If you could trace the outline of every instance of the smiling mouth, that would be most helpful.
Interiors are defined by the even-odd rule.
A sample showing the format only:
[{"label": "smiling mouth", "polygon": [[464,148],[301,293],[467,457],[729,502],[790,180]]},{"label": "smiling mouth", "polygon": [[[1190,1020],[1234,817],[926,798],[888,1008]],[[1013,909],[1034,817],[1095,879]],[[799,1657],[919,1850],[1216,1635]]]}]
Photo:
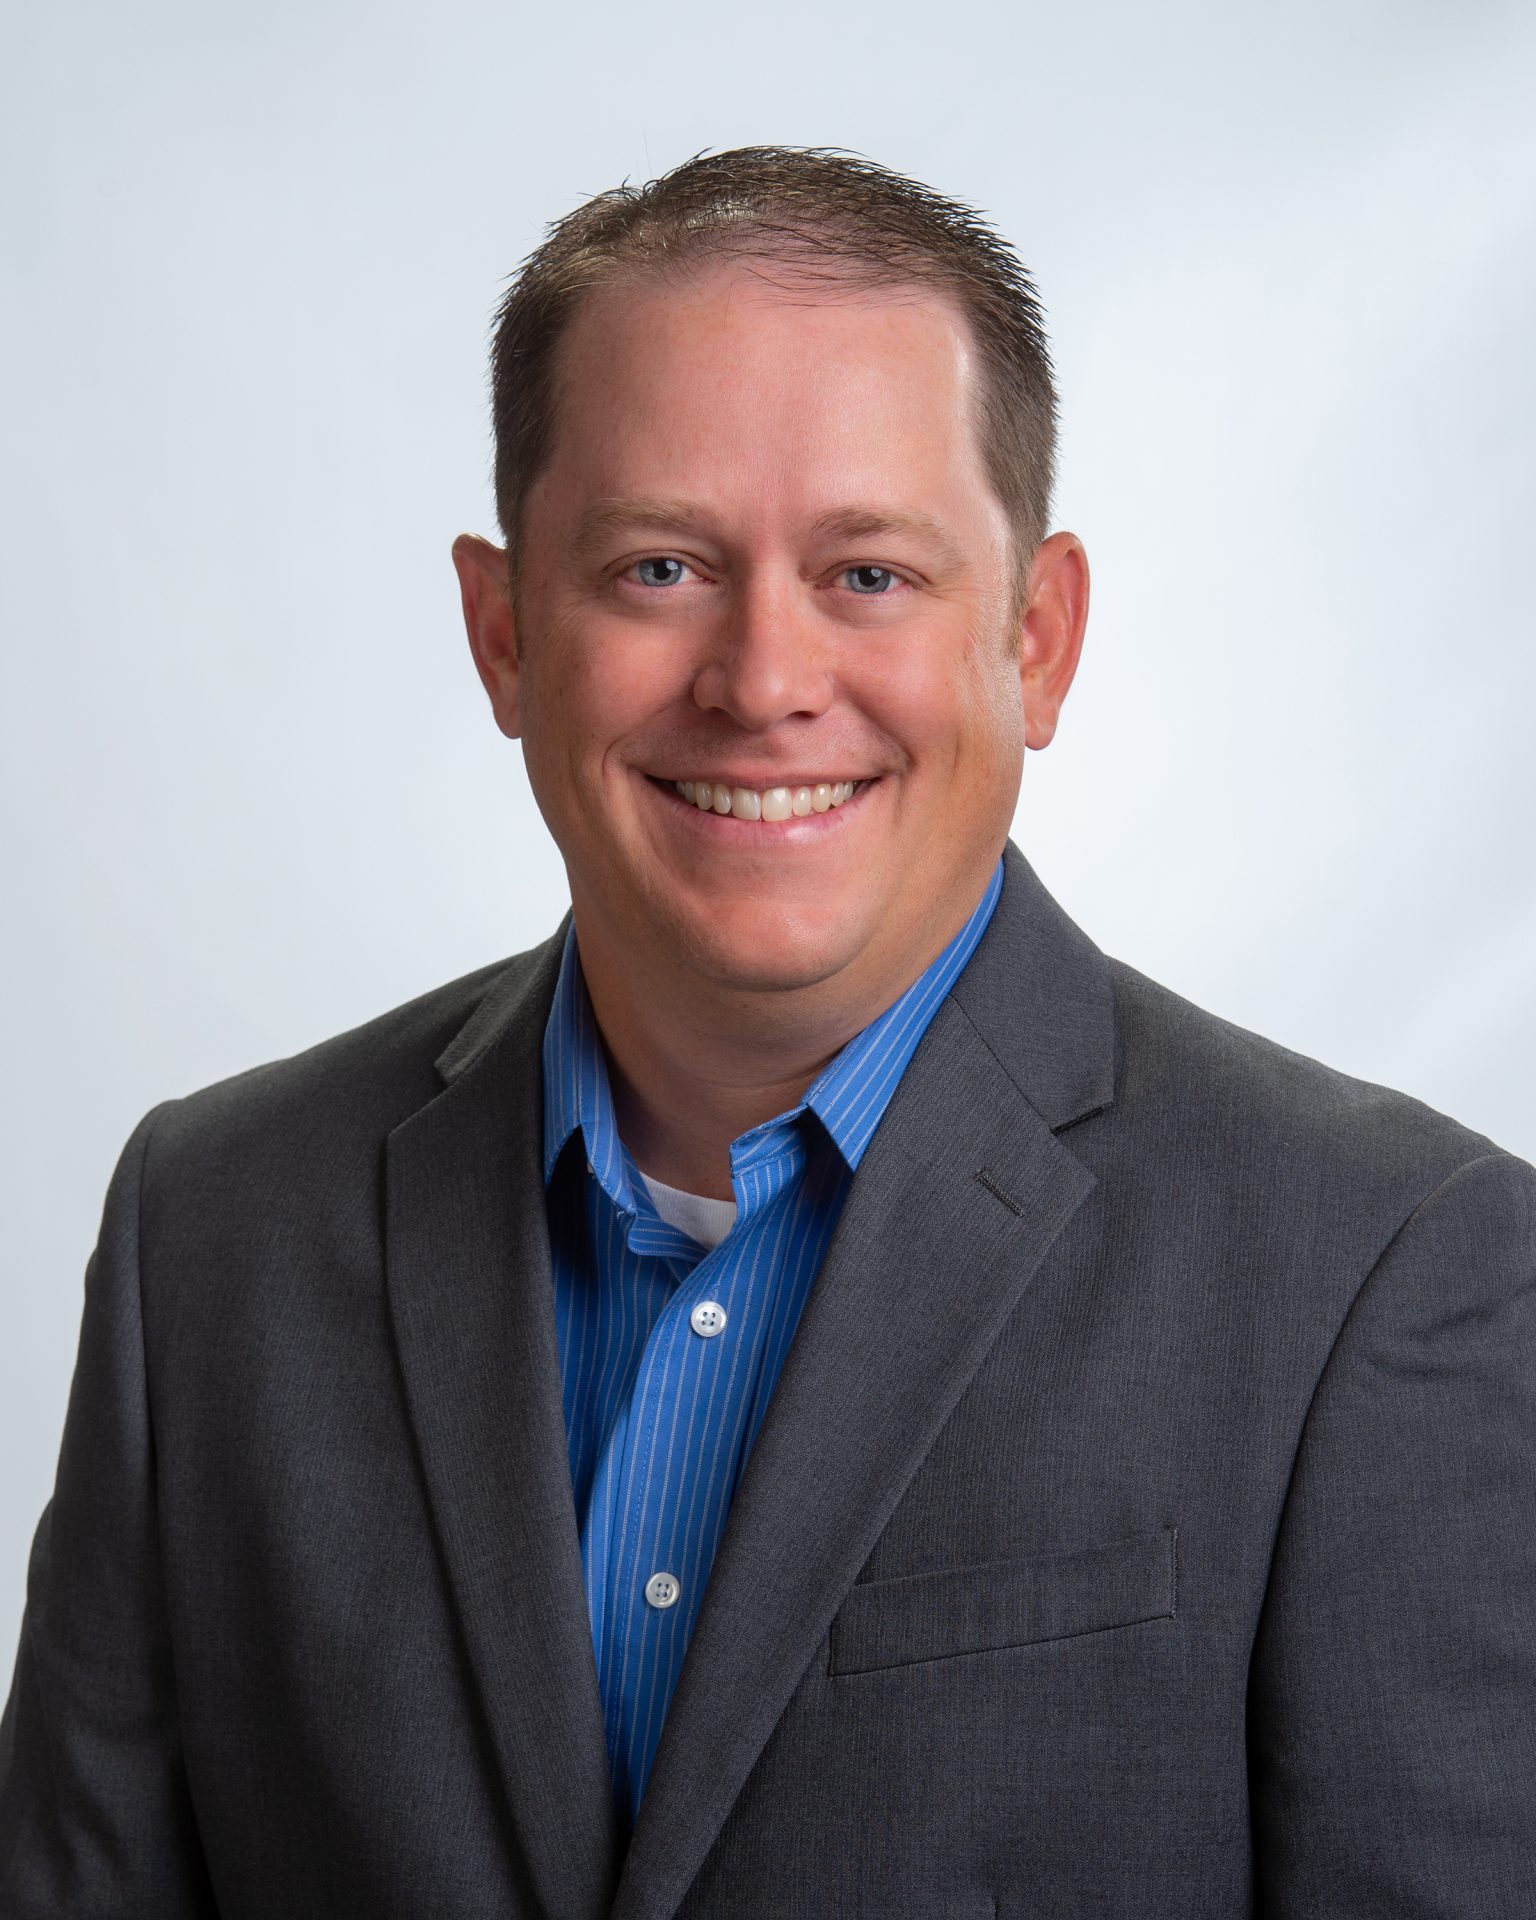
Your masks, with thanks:
[{"label": "smiling mouth", "polygon": [[734,787],[702,779],[662,782],[699,811],[747,821],[774,823],[832,811],[842,806],[866,781],[845,780],[793,786],[776,786],[765,789]]}]

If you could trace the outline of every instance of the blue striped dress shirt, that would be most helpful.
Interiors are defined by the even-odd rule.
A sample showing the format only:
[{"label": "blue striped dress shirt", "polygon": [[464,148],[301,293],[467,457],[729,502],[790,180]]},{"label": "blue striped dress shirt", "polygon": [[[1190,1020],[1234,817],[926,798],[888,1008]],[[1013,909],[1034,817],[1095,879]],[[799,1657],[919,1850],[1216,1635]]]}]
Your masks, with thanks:
[{"label": "blue striped dress shirt", "polygon": [[636,1813],[730,1505],[854,1174],[919,1040],[983,934],[1003,885],[1000,860],[980,901],[956,937],[901,997],[835,1055],[795,1107],[743,1133],[729,1148],[737,1218],[725,1238],[710,1251],[661,1218],[616,1125],[605,1063],[571,928],[543,1041],[544,1158],[565,1423],[588,1606],[619,1817],[626,1832]]}]

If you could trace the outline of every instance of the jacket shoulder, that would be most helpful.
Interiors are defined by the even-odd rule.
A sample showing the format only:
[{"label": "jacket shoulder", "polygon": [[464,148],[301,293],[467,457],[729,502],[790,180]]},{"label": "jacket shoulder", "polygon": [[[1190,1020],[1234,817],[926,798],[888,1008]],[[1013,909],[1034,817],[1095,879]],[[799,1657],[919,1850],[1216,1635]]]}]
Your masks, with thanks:
[{"label": "jacket shoulder", "polygon": [[221,1158],[265,1141],[282,1141],[289,1150],[354,1139],[374,1142],[442,1089],[434,1063],[489,996],[513,991],[534,974],[550,950],[548,943],[489,963],[288,1056],[264,1062],[165,1102],[156,1111],[154,1154],[157,1160],[179,1148],[219,1149]]},{"label": "jacket shoulder", "polygon": [[1231,1180],[1286,1195],[1294,1205],[1388,1222],[1401,1218],[1460,1167],[1491,1155],[1530,1171],[1488,1136],[1404,1092],[1347,1074],[1201,1008],[1119,960],[1107,961],[1117,1006],[1116,1108],[1143,1141],[1154,1136],[1197,1179],[1219,1166]]}]

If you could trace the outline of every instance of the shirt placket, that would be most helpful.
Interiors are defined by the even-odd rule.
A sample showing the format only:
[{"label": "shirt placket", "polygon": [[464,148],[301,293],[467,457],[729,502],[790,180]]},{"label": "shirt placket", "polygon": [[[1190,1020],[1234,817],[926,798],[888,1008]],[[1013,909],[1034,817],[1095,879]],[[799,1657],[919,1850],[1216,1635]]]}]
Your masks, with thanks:
[{"label": "shirt placket", "polygon": [[731,1149],[738,1218],[723,1242],[698,1258],[696,1245],[642,1206],[636,1206],[626,1228],[632,1254],[667,1260],[676,1277],[675,1292],[650,1329],[635,1377],[616,1474],[614,1543],[605,1611],[609,1632],[604,1692],[608,1736],[618,1772],[633,1780],[654,1747],[702,1597],[733,1492],[734,1464],[707,1453],[742,1431],[761,1362],[764,1299],[755,1257],[772,1215],[804,1163],[796,1127],[772,1124],[743,1137]]}]

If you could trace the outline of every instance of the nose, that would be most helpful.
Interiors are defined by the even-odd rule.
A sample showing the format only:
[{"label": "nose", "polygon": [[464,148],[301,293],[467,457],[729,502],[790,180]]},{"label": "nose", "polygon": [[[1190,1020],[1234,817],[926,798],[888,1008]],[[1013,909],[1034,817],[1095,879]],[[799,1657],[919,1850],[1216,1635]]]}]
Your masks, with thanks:
[{"label": "nose", "polygon": [[709,652],[694,679],[693,698],[701,710],[725,713],[745,730],[763,731],[788,718],[820,716],[832,703],[834,687],[827,641],[805,597],[810,590],[797,579],[755,576],[740,582],[711,637]]}]

